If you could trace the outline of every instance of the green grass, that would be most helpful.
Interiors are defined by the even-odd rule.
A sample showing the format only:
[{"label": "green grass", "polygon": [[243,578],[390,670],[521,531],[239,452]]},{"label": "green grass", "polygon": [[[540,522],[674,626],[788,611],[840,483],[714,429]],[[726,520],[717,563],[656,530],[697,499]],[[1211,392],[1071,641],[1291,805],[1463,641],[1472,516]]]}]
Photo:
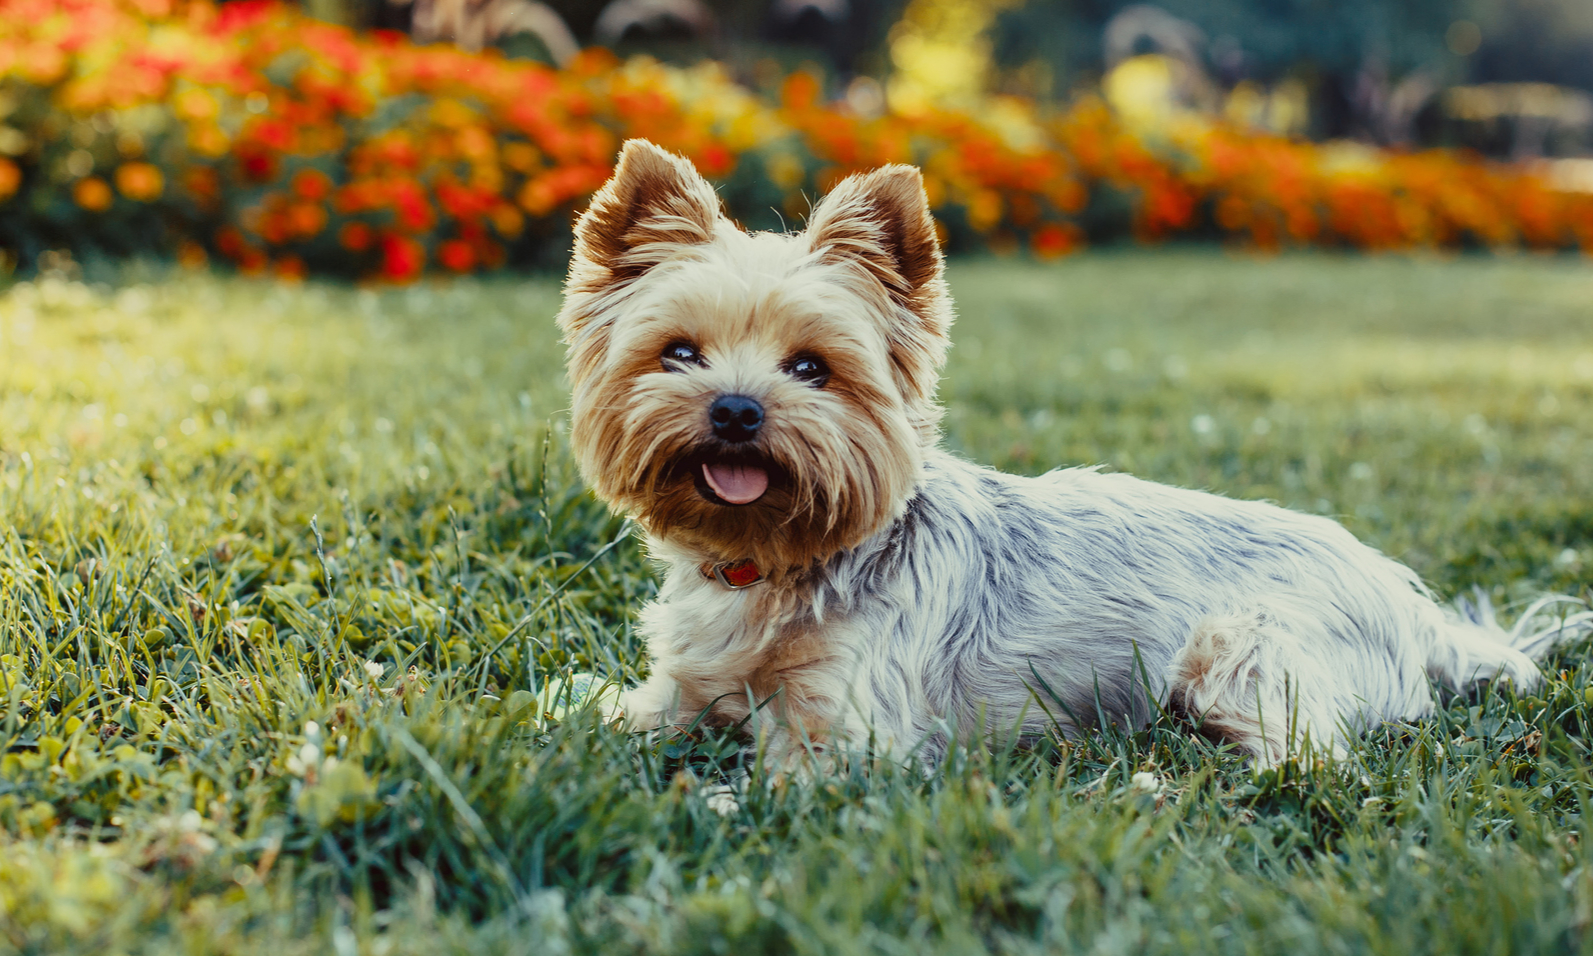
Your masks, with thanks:
[{"label": "green grass", "polygon": [[[586,712],[549,720],[528,692],[574,670],[634,680],[645,664],[630,625],[655,579],[621,522],[583,492],[566,451],[554,280],[453,284],[387,292],[132,272],[113,289],[46,280],[0,294],[0,947],[26,952],[525,953],[1535,952],[1593,950],[1593,857],[1582,838],[1592,813],[1593,668],[1572,648],[1533,697],[1501,691],[1453,699],[1434,721],[1379,732],[1343,766],[1293,765],[1260,776],[1171,720],[1140,734],[955,755],[930,779],[883,765],[804,785],[755,786],[738,814],[719,818],[696,788],[740,759],[736,740],[625,737]],[[944,386],[950,446],[973,458],[1023,472],[1082,462],[1333,515],[1450,594],[1479,583],[1506,605],[1545,589],[1584,590],[1593,569],[1593,267],[1563,259],[1233,258],[1213,252],[1097,254],[1056,264],[961,263],[951,273],[962,316]],[[1159,794],[1132,785],[1140,770],[1160,779]]]}]

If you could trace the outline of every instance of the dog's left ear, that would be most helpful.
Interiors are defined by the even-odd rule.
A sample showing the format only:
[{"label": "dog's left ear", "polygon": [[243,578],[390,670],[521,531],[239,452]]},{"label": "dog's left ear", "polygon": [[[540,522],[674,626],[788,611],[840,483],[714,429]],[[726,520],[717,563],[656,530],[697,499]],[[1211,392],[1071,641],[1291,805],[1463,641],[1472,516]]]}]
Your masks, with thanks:
[{"label": "dog's left ear", "polygon": [[889,165],[866,174],[853,175],[842,181],[814,209],[806,231],[810,248],[827,261],[848,261],[861,266],[884,286],[894,302],[909,312],[910,320],[887,329],[894,362],[906,386],[927,400],[933,396],[937,369],[943,364],[952,311],[943,276],[943,261],[920,170],[907,165]]}]

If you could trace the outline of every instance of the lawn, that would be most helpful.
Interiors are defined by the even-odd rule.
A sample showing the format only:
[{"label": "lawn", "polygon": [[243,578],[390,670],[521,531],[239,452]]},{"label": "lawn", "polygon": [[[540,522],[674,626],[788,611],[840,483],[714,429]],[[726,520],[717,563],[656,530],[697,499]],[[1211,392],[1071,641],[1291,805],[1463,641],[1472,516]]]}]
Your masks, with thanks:
[{"label": "lawn", "polygon": [[[131,269],[100,286],[49,278],[0,290],[0,951],[110,953],[835,953],[1556,952],[1593,950],[1593,854],[1581,839],[1593,810],[1593,673],[1585,647],[1567,649],[1533,697],[1497,690],[1453,699],[1433,722],[1385,728],[1341,765],[1295,764],[1260,775],[1171,719],[1139,734],[954,754],[932,778],[883,764],[808,784],[754,785],[738,811],[721,818],[697,791],[743,758],[737,740],[627,737],[585,710],[549,712],[531,692],[575,670],[634,682],[645,663],[630,627],[655,578],[624,523],[584,493],[566,450],[556,279],[469,281],[379,291]],[[1446,597],[1480,585],[1507,608],[1545,590],[1583,591],[1593,579],[1593,267],[1563,258],[1238,257],[1213,251],[1097,253],[1052,264],[964,261],[950,273],[961,314],[943,388],[949,446],[975,460],[1026,473],[1082,462],[1340,517],[1356,534],[1410,563]]]}]

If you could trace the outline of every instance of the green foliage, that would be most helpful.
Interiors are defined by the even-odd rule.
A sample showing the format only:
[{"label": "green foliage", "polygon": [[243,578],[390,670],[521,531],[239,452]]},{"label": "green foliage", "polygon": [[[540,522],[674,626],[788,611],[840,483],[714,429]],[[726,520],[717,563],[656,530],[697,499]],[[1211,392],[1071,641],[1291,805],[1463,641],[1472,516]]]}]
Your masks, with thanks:
[{"label": "green foliage", "polygon": [[[1453,698],[1432,722],[1385,728],[1340,766],[1294,763],[1261,775],[1172,719],[1138,733],[955,753],[936,774],[859,764],[832,778],[771,784],[758,767],[739,809],[721,818],[698,791],[745,761],[738,741],[707,733],[661,740],[618,733],[587,708],[557,716],[534,691],[587,671],[631,683],[646,664],[630,625],[654,578],[624,524],[583,491],[565,448],[555,281],[469,282],[381,291],[131,272],[114,289],[46,279],[0,292],[0,947],[25,952],[429,953],[446,952],[1555,952],[1586,948],[1593,875],[1585,843],[1593,669],[1571,648],[1531,697],[1500,690]],[[1545,588],[1584,589],[1593,550],[1593,342],[1587,265],[1563,260],[1236,259],[1215,253],[1093,255],[1053,264],[962,263],[951,274],[962,312],[945,384],[950,444],[969,456],[1021,472],[1100,461],[1149,477],[1331,513],[1450,593],[1480,583],[1504,604]]]},{"label": "green foliage", "polygon": [[[1456,0],[1356,0],[1331,4],[1302,0],[1169,0],[1156,5],[1198,27],[1213,45],[1197,52],[1210,55],[1214,68],[1270,79],[1294,71],[1351,75],[1372,57],[1399,74],[1443,61],[1443,33],[1450,23],[1468,13]],[[1030,0],[1003,14],[996,27],[997,57],[1010,66],[1038,58],[1049,63],[1060,78],[1077,82],[1080,75],[1102,69],[1101,30],[1111,18],[1132,5],[1124,0]],[[1222,63],[1224,53],[1237,59],[1234,63]]]}]

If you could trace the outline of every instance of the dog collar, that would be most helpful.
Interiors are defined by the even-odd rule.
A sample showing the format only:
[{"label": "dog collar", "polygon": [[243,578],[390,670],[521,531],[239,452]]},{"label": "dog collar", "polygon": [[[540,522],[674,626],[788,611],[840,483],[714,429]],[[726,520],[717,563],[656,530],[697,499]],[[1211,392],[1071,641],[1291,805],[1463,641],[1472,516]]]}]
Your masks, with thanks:
[{"label": "dog collar", "polygon": [[738,561],[707,565],[700,567],[704,577],[717,581],[726,588],[732,590],[741,590],[763,582],[765,578],[755,563],[750,558]]}]

